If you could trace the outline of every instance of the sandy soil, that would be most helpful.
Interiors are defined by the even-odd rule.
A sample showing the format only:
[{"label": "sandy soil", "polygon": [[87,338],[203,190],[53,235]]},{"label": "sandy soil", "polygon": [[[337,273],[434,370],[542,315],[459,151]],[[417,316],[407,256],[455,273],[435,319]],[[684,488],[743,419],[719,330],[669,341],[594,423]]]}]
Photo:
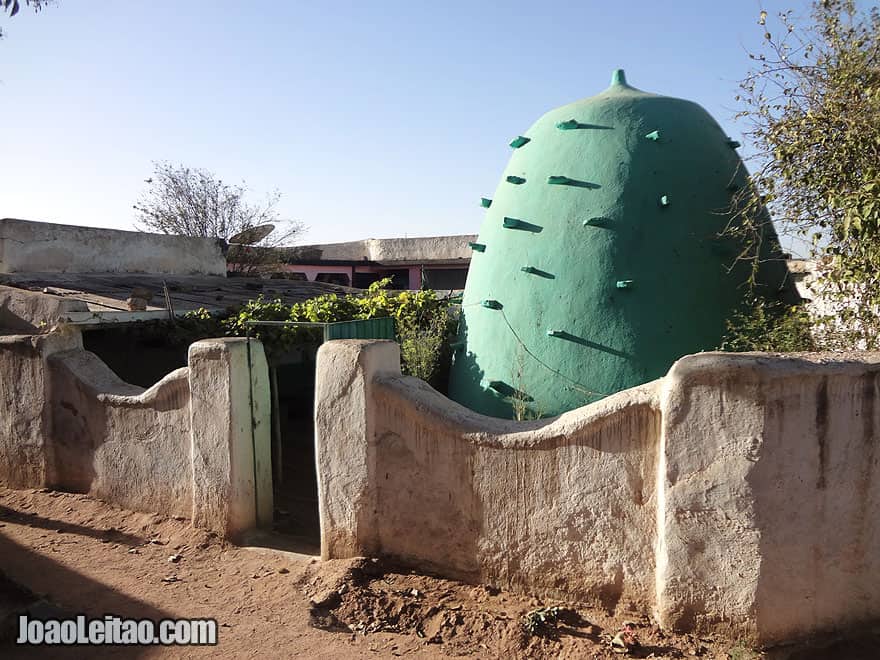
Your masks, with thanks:
[{"label": "sandy soil", "polygon": [[[0,658],[190,657],[415,658],[609,658],[632,657],[675,658],[693,657],[745,659],[788,656],[800,659],[877,657],[876,636],[823,651],[792,649],[766,656],[723,640],[663,634],[644,617],[633,616],[639,645],[625,655],[613,653],[610,641],[624,623],[571,603],[546,603],[529,597],[422,575],[373,559],[320,562],[313,556],[271,549],[234,547],[203,531],[191,528],[187,520],[122,510],[83,495],[46,491],[0,489],[0,573],[0,620],[41,600],[40,611],[98,616],[216,618],[219,624],[219,647],[138,648],[134,647],[16,648],[9,630],[0,633]],[[523,624],[534,623],[529,633]],[[544,611],[543,624],[536,611]]]}]

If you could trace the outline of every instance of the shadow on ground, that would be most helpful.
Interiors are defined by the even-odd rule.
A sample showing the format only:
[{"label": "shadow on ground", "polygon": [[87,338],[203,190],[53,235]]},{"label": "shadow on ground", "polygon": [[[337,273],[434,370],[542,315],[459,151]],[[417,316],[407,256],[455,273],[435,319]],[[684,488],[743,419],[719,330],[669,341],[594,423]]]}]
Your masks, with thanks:
[{"label": "shadow on ground", "polygon": [[[145,602],[129,597],[14,542],[0,533],[0,556],[3,560],[3,572],[0,576],[0,658],[92,658],[117,657],[122,653],[128,658],[144,657],[152,649],[148,647],[64,647],[54,646],[32,647],[15,645],[18,634],[18,615],[25,614],[39,619],[69,617],[84,614],[98,618],[109,612],[123,617],[159,619],[168,618],[168,613]],[[65,531],[94,537],[97,531],[75,525],[67,525]],[[25,516],[39,526],[47,520],[34,516]],[[48,529],[60,529],[63,525],[57,524]]]}]

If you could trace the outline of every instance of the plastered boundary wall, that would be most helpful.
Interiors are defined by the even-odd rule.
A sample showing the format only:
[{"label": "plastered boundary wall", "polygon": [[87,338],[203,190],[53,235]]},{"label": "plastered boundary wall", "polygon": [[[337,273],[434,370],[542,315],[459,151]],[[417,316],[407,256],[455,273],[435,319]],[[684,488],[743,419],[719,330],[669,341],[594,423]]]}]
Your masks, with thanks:
[{"label": "plastered boundary wall", "polygon": [[215,239],[157,234],[1,218],[0,223],[0,273],[32,272],[58,272],[183,274],[226,275],[226,262],[222,242]]},{"label": "plastered boundary wall", "polygon": [[96,355],[82,349],[81,334],[74,332],[0,337],[0,482],[11,487],[53,487],[88,493],[124,507],[192,518],[194,524],[232,538],[252,527],[271,524],[270,405],[267,365],[261,344],[255,340],[225,338],[196,342],[189,348],[189,366],[176,370],[146,390],[121,381]]},{"label": "plastered boundary wall", "polygon": [[453,403],[418,380],[400,376],[397,344],[372,341],[333,341],[319,350],[315,412],[322,554],[325,559],[380,553],[456,578],[593,603],[623,613],[633,606],[651,611],[659,624],[668,629],[713,631],[767,645],[880,618],[880,527],[876,433],[880,426],[877,383],[880,359],[876,354],[797,356],[705,353],[681,358],[664,378],[552,419],[518,423],[484,417]]}]

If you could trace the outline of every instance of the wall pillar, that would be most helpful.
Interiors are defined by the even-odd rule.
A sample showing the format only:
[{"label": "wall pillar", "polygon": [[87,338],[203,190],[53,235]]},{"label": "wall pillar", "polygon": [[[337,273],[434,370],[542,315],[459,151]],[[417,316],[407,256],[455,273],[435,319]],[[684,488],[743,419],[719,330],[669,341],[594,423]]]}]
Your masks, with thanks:
[{"label": "wall pillar", "polygon": [[732,629],[735,637],[757,641],[755,605],[761,569],[760,534],[750,476],[756,465],[763,434],[765,408],[757,378],[743,361],[709,353],[684,357],[674,364],[664,381],[662,397],[662,424],[658,482],[658,529],[656,567],[656,619],[665,630],[699,631]]},{"label": "wall pillar", "polygon": [[205,339],[191,345],[189,351],[192,433],[193,525],[213,530],[227,537],[234,537],[253,527],[271,525],[273,516],[271,457],[271,403],[268,369],[262,344],[258,340],[242,338]]},{"label": "wall pillar", "polygon": [[409,277],[409,290],[417,290],[421,289],[422,281],[422,266],[411,266],[409,269],[408,279]]},{"label": "wall pillar", "polygon": [[36,488],[52,485],[55,480],[52,416],[51,412],[52,386],[47,360],[54,353],[82,348],[81,334],[77,330],[68,329],[41,335],[12,335],[0,336],[0,483],[10,488]]},{"label": "wall pillar", "polygon": [[662,628],[702,632],[710,630],[763,645],[784,642],[863,624],[880,616],[880,473],[876,450],[880,419],[880,354],[863,353],[855,360],[850,355],[790,356],[705,353],[682,358],[672,367],[664,382],[661,457],[658,492],[657,619]]},{"label": "wall pillar", "polygon": [[372,390],[374,377],[382,373],[399,374],[399,347],[395,342],[370,340],[337,340],[324,343],[317,353],[315,407],[315,430],[322,559],[343,558],[374,554],[379,551],[375,469],[375,405]]}]

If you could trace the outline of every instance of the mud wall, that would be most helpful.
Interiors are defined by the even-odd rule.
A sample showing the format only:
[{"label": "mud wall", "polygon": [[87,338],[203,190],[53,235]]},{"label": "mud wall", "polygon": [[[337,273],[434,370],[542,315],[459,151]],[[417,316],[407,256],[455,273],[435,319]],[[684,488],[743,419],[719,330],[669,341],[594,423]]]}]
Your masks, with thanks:
[{"label": "mud wall", "polygon": [[131,509],[163,512],[189,517],[192,509],[192,479],[187,477],[191,470],[190,393],[188,368],[177,369],[146,390],[120,380],[96,355],[87,351],[77,350],[53,355],[49,360],[52,394],[49,403],[52,413],[54,448],[54,486],[78,492],[84,492]]},{"label": "mud wall", "polygon": [[54,352],[81,348],[81,339],[78,333],[61,335],[14,335],[0,336],[0,482],[14,488],[44,486],[52,480],[53,454],[51,443],[51,409],[45,404],[51,395],[47,361]]},{"label": "mud wall", "polygon": [[195,524],[232,537],[250,528],[271,523],[272,511],[268,367],[259,341],[233,338],[200,341],[190,346],[188,367],[177,369],[147,389],[121,381],[94,353],[82,350],[80,333],[63,334],[0,336],[0,482],[13,487],[55,487],[90,494],[123,507],[191,518]]},{"label": "mud wall", "polygon": [[513,422],[480,416],[442,397],[422,382],[399,375],[397,345],[388,342],[346,341],[324,343],[318,354],[316,420],[323,558],[382,553],[446,575],[548,596],[562,596],[626,612],[631,604],[649,610],[664,628],[719,632],[760,643],[780,642],[880,618],[880,528],[876,443],[880,409],[877,384],[880,356],[873,354],[798,356],[705,353],[681,358],[664,378],[548,420]]},{"label": "mud wall", "polygon": [[683,629],[732,627],[736,633],[771,642],[806,636],[815,632],[852,626],[880,617],[880,479],[877,444],[880,416],[877,385],[880,374],[880,354],[789,356],[714,353],[690,356],[677,362],[664,380],[659,522],[657,611],[663,624]]},{"label": "mud wall", "polygon": [[322,524],[322,553],[326,558],[379,552],[459,578],[521,590],[574,597],[614,609],[620,602],[648,605],[653,602],[657,456],[659,445],[659,381],[625,392],[553,419],[519,423],[482,416],[450,401],[417,379],[400,376],[396,343],[364,342],[329,342],[319,350],[316,421]]},{"label": "mud wall", "polygon": [[659,414],[656,383],[608,399],[595,408],[584,408],[551,420],[519,424],[479,416],[449,401],[415,378],[380,378],[374,399],[381,424],[376,429],[376,484],[378,543],[383,552],[414,562],[423,562],[469,580],[486,582],[507,588],[578,598],[613,610],[619,603],[649,605],[653,592],[654,556],[644,550],[655,545],[655,484]]}]

